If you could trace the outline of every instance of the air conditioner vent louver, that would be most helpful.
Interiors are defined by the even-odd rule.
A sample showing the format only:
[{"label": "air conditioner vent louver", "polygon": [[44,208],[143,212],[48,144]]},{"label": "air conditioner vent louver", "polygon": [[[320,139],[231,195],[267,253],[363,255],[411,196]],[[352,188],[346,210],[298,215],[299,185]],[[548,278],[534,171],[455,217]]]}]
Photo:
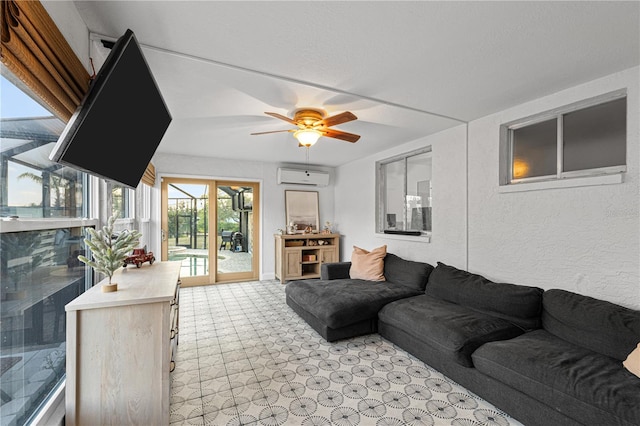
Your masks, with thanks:
[{"label": "air conditioner vent louver", "polygon": [[304,170],[298,169],[278,168],[277,175],[277,184],[293,184],[315,186],[327,186],[329,183],[329,173],[322,171]]}]

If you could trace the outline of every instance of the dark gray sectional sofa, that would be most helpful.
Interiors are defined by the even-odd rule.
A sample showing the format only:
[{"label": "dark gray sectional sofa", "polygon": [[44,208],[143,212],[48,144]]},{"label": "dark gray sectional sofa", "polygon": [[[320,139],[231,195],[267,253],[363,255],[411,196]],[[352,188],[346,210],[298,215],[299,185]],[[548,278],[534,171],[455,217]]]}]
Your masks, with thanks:
[{"label": "dark gray sectional sofa", "polygon": [[385,259],[385,283],[348,279],[349,262],[323,265],[322,279],[291,282],[286,287],[287,303],[328,341],[376,332],[527,425],[621,425],[625,426],[640,425],[640,379],[623,368],[622,362],[640,340],[640,312],[600,300],[562,290],[543,290],[539,288],[493,282],[483,277],[440,263],[434,269],[429,264],[404,260],[390,253]]}]

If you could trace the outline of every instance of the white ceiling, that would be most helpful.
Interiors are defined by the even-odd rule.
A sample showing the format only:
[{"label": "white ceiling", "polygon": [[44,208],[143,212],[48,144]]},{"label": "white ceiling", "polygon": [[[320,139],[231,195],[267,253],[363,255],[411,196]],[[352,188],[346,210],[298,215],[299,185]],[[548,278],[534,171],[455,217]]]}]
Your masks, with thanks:
[{"label": "white ceiling", "polygon": [[355,144],[323,137],[310,151],[311,163],[336,166],[449,127],[496,112],[539,97],[640,64],[640,2],[533,1],[529,2],[452,2],[430,1],[397,2],[357,1],[339,2],[307,1],[261,2],[229,1],[75,1],[76,7],[92,33],[117,39],[128,27],[135,33],[174,118],[158,152],[247,160],[304,163],[306,155],[288,132],[250,137],[249,133],[290,128],[290,124],[262,114],[267,110],[290,116],[297,107],[322,107],[331,115],[349,110],[360,119],[334,127],[363,137]]}]

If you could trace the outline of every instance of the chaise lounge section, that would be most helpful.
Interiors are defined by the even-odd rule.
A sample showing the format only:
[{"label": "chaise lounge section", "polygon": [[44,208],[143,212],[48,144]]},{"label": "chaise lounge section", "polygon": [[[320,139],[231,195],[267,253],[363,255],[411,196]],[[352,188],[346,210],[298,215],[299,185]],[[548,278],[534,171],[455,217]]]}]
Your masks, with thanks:
[{"label": "chaise lounge section", "polygon": [[378,311],[387,304],[397,300],[422,294],[433,267],[425,263],[409,261],[388,253],[384,259],[384,271],[385,281],[372,281],[349,278],[350,262],[335,263],[322,265],[321,280],[301,280],[288,283],[285,291],[287,304],[326,340],[330,342],[360,335],[375,333],[378,327]]}]

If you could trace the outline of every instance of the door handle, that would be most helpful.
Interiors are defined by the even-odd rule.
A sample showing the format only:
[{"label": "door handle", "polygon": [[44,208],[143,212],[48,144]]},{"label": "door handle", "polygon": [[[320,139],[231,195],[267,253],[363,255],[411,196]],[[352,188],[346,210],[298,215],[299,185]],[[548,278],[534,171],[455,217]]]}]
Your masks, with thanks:
[{"label": "door handle", "polygon": [[166,241],[167,239],[166,231],[163,228],[161,231],[161,239],[162,241]]}]

